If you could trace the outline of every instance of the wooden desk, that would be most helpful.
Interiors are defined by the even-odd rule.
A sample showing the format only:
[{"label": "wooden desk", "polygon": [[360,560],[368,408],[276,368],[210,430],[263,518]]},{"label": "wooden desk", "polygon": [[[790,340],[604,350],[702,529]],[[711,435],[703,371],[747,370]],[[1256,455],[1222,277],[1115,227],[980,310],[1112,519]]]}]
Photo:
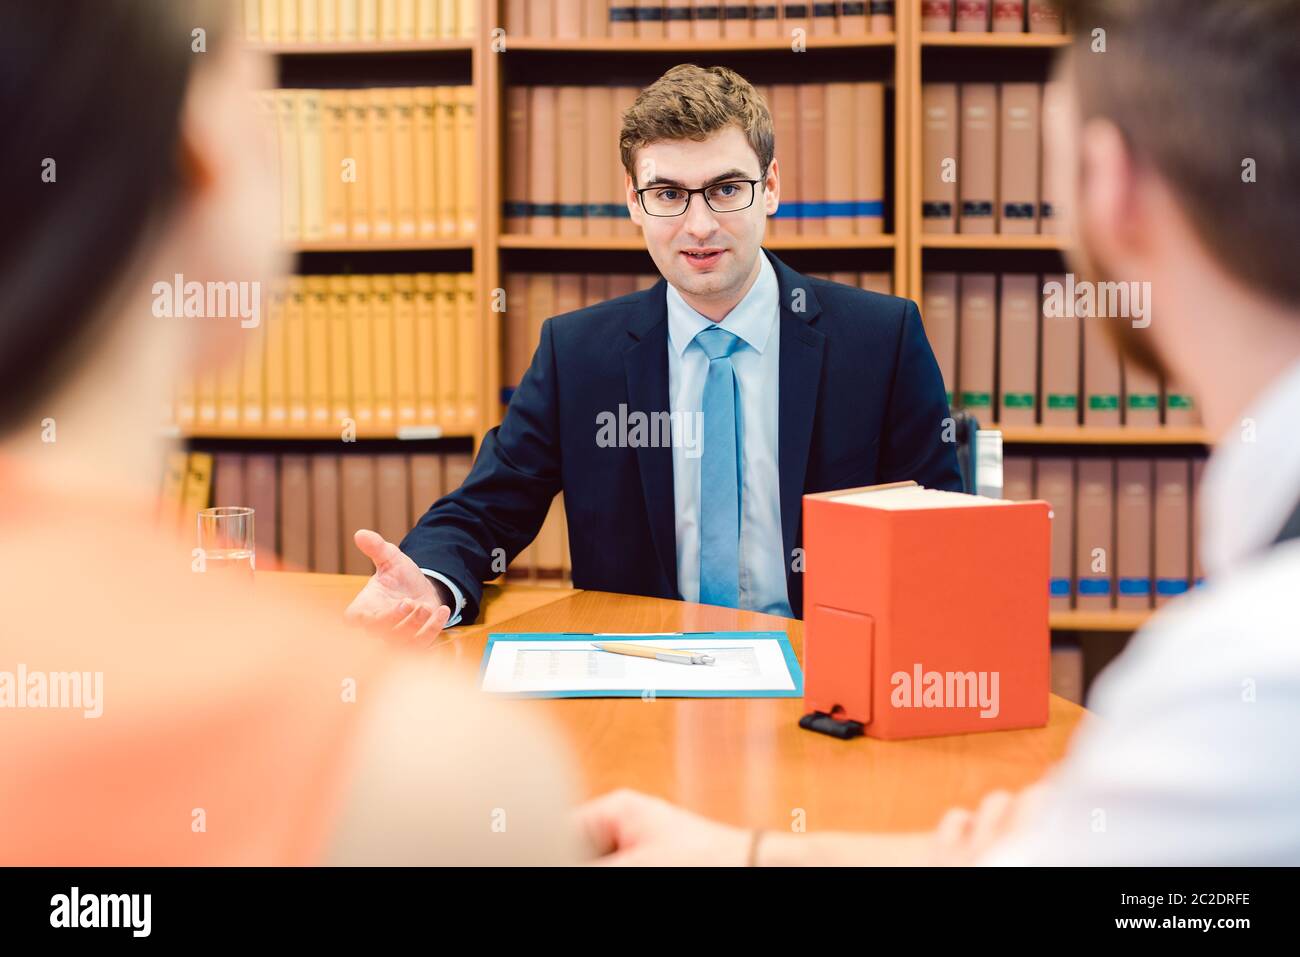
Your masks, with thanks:
[{"label": "wooden desk", "polygon": [[[1037,779],[1061,757],[1084,709],[1053,695],[1047,728],[890,742],[861,738],[845,742],[798,728],[803,707],[801,699],[541,699],[522,703],[547,716],[568,741],[583,775],[582,793],[592,796],[620,787],[630,787],[670,799],[700,813],[738,825],[787,829],[801,814],[808,830],[847,829],[897,831],[932,827],[950,806],[974,806],[989,790],[1021,788]],[[802,622],[756,613],[656,599],[544,586],[511,584],[488,588],[482,623],[449,631],[450,641],[431,652],[476,676],[489,631],[591,631],[786,630],[802,665]],[[258,572],[258,583],[337,607],[340,613],[365,580],[359,577]]]},{"label": "wooden desk", "polygon": [[[256,577],[257,587],[270,587],[288,597],[320,604],[341,614],[367,581],[367,576],[323,573],[258,571]],[[512,583],[504,586],[485,585],[479,623],[471,626],[460,626],[446,631],[447,636],[462,636],[484,632],[498,623],[542,605],[578,594],[577,590],[569,587]]]}]

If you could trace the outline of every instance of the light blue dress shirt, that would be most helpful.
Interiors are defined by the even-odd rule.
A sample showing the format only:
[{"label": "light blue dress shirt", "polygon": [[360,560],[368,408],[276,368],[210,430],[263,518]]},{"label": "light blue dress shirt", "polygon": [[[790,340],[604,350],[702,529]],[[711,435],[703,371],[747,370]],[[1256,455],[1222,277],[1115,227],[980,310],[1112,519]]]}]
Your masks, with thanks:
[{"label": "light blue dress shirt", "polygon": [[[771,262],[759,251],[760,272],[752,288],[719,324],[745,342],[731,357],[739,384],[742,427],[742,460],[739,595],[739,607],[790,618],[780,507],[778,457],[779,368],[779,285]],[[692,341],[697,333],[715,323],[690,307],[670,283],[667,289],[669,396],[671,418],[678,589],[685,601],[697,602],[700,589],[700,469],[699,442],[702,430],[702,404],[708,361],[703,349]],[[458,587],[445,576],[428,568],[420,571],[447,586],[455,601],[448,627],[459,624],[465,601]]]},{"label": "light blue dress shirt", "polygon": [[[745,297],[717,324],[745,342],[730,358],[739,383],[742,433],[739,607],[790,617],[780,509],[778,458],[779,363],[779,288],[775,272],[768,258],[759,251],[760,273]],[[698,444],[701,427],[696,424],[694,437],[681,434],[690,416],[700,424],[708,360],[694,336],[714,323],[691,308],[671,284],[667,296],[670,419],[673,429],[673,471],[678,588],[685,601],[698,602],[700,587],[700,501],[701,461]]]}]

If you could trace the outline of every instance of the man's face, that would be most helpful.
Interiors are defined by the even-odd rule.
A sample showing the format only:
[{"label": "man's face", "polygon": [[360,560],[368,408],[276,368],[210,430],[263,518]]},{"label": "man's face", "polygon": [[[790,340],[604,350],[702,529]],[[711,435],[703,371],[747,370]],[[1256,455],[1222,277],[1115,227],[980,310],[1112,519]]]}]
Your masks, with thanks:
[{"label": "man's face", "polygon": [[[1064,233],[1077,232],[1078,245],[1068,257],[1070,269],[1081,279],[1096,283],[1152,279],[1154,275],[1126,250],[1119,221],[1112,210],[1129,202],[1119,198],[1129,193],[1122,184],[1130,178],[1131,168],[1121,158],[1127,153],[1115,130],[1094,123],[1086,125],[1081,122],[1072,55],[1066,54],[1057,66],[1056,109],[1044,109],[1044,163],[1054,166],[1064,195],[1069,197],[1062,222]],[[1169,345],[1159,341],[1169,334],[1163,323],[1137,329],[1127,320],[1105,319],[1103,328],[1124,356],[1146,371],[1170,379],[1170,370],[1164,357]]]},{"label": "man's face", "polygon": [[[755,274],[767,216],[776,211],[779,200],[779,181],[776,161],[766,173],[742,130],[732,125],[702,141],[682,140],[655,142],[636,151],[636,181],[625,175],[627,204],[633,221],[641,226],[649,253],[662,274],[689,302],[734,304]],[[728,212],[713,212],[700,194],[692,195],[686,212],[677,216],[653,216],[643,210],[635,189],[654,186],[693,189],[734,180],[759,180],[751,207]]]}]

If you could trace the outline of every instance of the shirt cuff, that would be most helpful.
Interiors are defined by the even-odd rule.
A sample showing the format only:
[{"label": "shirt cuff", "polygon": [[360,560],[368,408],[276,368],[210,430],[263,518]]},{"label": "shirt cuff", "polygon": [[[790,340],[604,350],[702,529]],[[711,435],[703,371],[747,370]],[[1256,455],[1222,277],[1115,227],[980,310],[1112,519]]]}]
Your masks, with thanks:
[{"label": "shirt cuff", "polygon": [[448,588],[455,600],[455,606],[449,619],[444,627],[451,627],[460,623],[461,615],[465,605],[465,600],[461,591],[455,583],[438,572],[420,567],[421,572],[428,577],[434,579]]}]

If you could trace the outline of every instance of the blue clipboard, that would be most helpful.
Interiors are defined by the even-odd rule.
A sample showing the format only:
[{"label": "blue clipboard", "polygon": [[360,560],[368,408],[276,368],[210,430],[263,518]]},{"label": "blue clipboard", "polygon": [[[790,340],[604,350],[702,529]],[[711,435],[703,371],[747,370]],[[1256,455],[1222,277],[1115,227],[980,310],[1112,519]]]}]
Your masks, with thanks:
[{"label": "blue clipboard", "polygon": [[[602,641],[635,640],[639,638],[666,638],[685,637],[699,639],[702,648],[711,639],[777,639],[794,686],[792,690],[675,690],[671,689],[615,690],[585,689],[581,690],[493,693],[501,697],[528,698],[641,697],[648,691],[652,691],[655,697],[737,698],[799,698],[803,696],[804,681],[802,671],[786,633],[777,631],[737,631],[733,632],[679,632],[649,635],[639,634],[598,633]],[[489,633],[480,668],[480,688],[492,653],[494,643],[498,640],[523,641],[554,641],[567,640],[590,642],[597,633],[564,632],[560,633]]]}]

